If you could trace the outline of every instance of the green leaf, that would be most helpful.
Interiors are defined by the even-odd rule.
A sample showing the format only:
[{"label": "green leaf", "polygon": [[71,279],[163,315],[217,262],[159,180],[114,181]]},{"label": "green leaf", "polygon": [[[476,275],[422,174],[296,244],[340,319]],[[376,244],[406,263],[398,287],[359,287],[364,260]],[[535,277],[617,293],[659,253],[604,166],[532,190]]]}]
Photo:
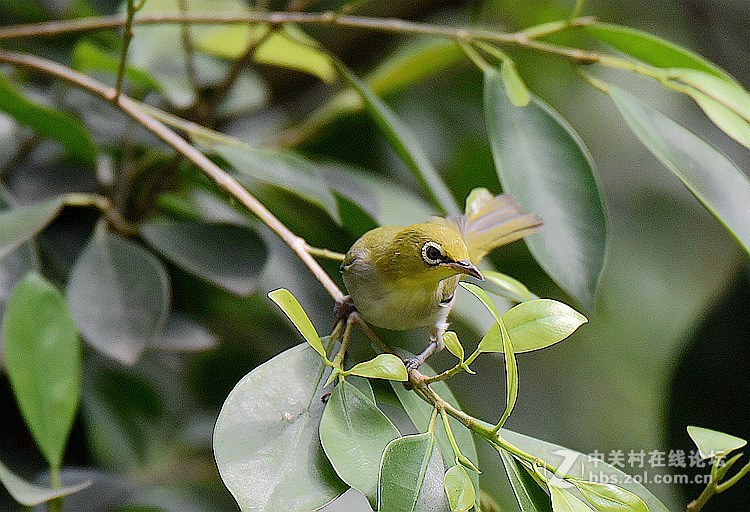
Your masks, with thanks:
[{"label": "green leaf", "polygon": [[254,231],[240,226],[229,224],[213,224],[189,221],[175,222],[148,222],[141,226],[141,233],[148,243],[169,259],[186,270],[239,296],[248,296],[254,291],[268,255],[268,251],[262,238]]},{"label": "green leaf", "polygon": [[399,431],[369,397],[363,394],[353,385],[345,381],[338,384],[334,389],[322,415],[319,429],[320,441],[328,459],[341,479],[348,485],[362,492],[368,499],[374,508],[377,504],[377,492],[380,463],[384,450],[389,443],[400,436]]},{"label": "green leaf", "polygon": [[[490,297],[479,287],[470,283],[460,283],[464,288],[481,300],[495,318],[498,327],[500,332],[501,344],[504,352],[506,379],[506,407],[498,423],[501,427],[511,414],[517,400],[518,392],[518,369],[512,340],[507,331],[503,321]],[[483,351],[487,351],[485,346],[480,342],[478,350]]]},{"label": "green leaf", "polygon": [[349,85],[355,89],[364,103],[366,110],[379,127],[391,146],[414,176],[435,205],[445,214],[454,214],[460,212],[457,202],[437,171],[432,165],[427,155],[416,138],[388,106],[384,103],[357,77],[342,63],[335,61],[339,72]]},{"label": "green leaf", "polygon": [[42,453],[54,472],[59,470],[68,438],[78,407],[81,390],[81,348],[76,326],[64,297],[54,286],[33,271],[17,284],[8,300],[3,322],[3,331],[5,364],[15,397],[25,421]]},{"label": "green leaf", "polygon": [[[563,447],[505,429],[501,429],[498,434],[506,440],[520,449],[557,467],[566,464],[568,474],[579,479],[589,478],[591,474],[601,474],[602,478],[606,477],[640,497],[646,504],[650,512],[667,512],[668,510],[650,491],[631,477],[618,469],[602,461]],[[553,484],[550,489],[554,488]],[[590,510],[586,508],[582,510]]]},{"label": "green leaf", "polygon": [[476,498],[476,492],[469,476],[465,469],[460,465],[455,465],[448,469],[445,474],[444,479],[444,487],[450,506],[452,512],[467,512],[474,506]]},{"label": "green leaf", "polygon": [[690,68],[709,73],[728,81],[735,81],[727,72],[700,56],[682,47],[651,34],[632,28],[613,24],[601,23],[594,23],[584,29],[601,41],[630,56],[657,67],[664,68]]},{"label": "green leaf", "polygon": [[391,512],[411,512],[416,510],[416,506],[430,461],[433,456],[435,437],[429,433],[399,437],[388,444],[383,454],[379,478],[379,510]]},{"label": "green leaf", "polygon": [[522,108],[516,107],[508,98],[499,73],[492,69],[485,71],[485,116],[496,168],[504,191],[515,197],[526,211],[540,215],[546,224],[541,231],[525,239],[531,253],[550,277],[588,309],[594,309],[597,284],[603,267],[606,240],[606,221],[604,207],[595,176],[593,160],[580,138],[566,121],[548,105],[534,96],[530,104]]},{"label": "green leaf", "polygon": [[519,281],[505,274],[496,271],[483,269],[482,274],[485,279],[481,284],[483,289],[489,292],[506,298],[514,302],[523,302],[531,299],[531,293],[525,285]]},{"label": "green leaf", "polygon": [[574,481],[576,487],[582,495],[597,511],[608,512],[649,512],[647,505],[635,494],[620,487],[612,484],[603,484],[595,482],[585,481]]},{"label": "green leaf", "polygon": [[318,355],[305,343],[288,350],[254,369],[239,382],[228,396],[219,415],[214,432],[214,454],[221,478],[236,500],[242,510],[262,510],[266,512],[307,512],[321,508],[346,490],[347,486],[339,479],[327,460],[318,440],[318,427],[326,405],[322,399],[327,390],[321,386],[329,372]]},{"label": "green leaf", "polygon": [[7,78],[0,74],[0,111],[5,112],[19,123],[41,135],[58,141],[70,155],[78,158],[87,163],[92,165],[96,163],[97,155],[97,149],[84,125],[76,118],[66,113],[33,102],[25,97]]},{"label": "green leaf", "polygon": [[[512,308],[502,316],[506,328],[511,340],[515,353],[521,353],[545,348],[566,339],[582,325],[588,321],[585,317],[565,304],[551,299],[536,299],[521,303]],[[503,347],[499,326],[492,326],[480,342],[479,346],[486,352],[503,352]]]},{"label": "green leaf", "polygon": [[550,499],[547,494],[521,463],[506,451],[500,449],[500,455],[502,461],[521,512],[551,512]]},{"label": "green leaf", "polygon": [[370,378],[378,378],[387,380],[404,382],[408,380],[408,374],[405,366],[402,360],[398,357],[392,354],[381,354],[370,360],[360,363],[345,372],[346,375],[355,375]]},{"label": "green leaf", "polygon": [[750,211],[747,207],[750,202],[750,181],[739,168],[718,150],[685,128],[639,100],[632,95],[616,87],[608,86],[610,95],[631,129],[646,147],[655,155],[726,228],[750,254]]},{"label": "green leaf", "polygon": [[75,493],[89,487],[93,482],[87,481],[77,484],[54,489],[37,486],[28,482],[11,472],[10,469],[0,462],[0,480],[10,494],[18,503],[29,507],[39,505],[48,501]]},{"label": "green leaf", "polygon": [[294,24],[286,24],[269,36],[266,35],[270,28],[264,25],[248,26],[227,26],[212,30],[196,39],[196,48],[210,55],[225,59],[236,60],[242,57],[249,46],[260,42],[262,38],[266,38],[254,53],[253,59],[256,63],[291,69],[312,75],[329,84],[335,83],[338,76],[335,68],[325,52],[317,48],[317,42]]},{"label": "green leaf", "polygon": [[717,456],[722,456],[746,446],[747,442],[746,440],[721,432],[705,428],[693,426],[688,426],[687,431],[693,441],[699,449],[701,457],[705,459]]},{"label": "green leaf", "polygon": [[[391,382],[391,386],[399,401],[417,430],[421,432],[427,431],[433,410],[432,406],[420,398],[412,391],[405,389],[403,385],[397,382]],[[468,458],[475,467],[478,459],[474,438],[471,432],[453,418],[448,418],[456,441],[462,454]],[[453,460],[454,454],[452,446],[445,431],[438,426],[434,429],[437,444],[443,460]],[[460,410],[462,409],[455,396],[445,382],[439,381],[431,384],[431,388],[448,403]],[[429,365],[423,364],[419,369],[424,375],[434,376],[435,372]],[[476,490],[479,488],[478,474],[473,473],[469,474]],[[399,354],[403,357],[414,357],[405,351]]]},{"label": "green leaf", "polygon": [[243,143],[242,145],[217,145],[211,149],[227,161],[235,170],[234,176],[246,186],[250,188],[254,187],[257,181],[278,187],[318,206],[327,212],[336,222],[340,223],[337,203],[333,193],[327,185],[320,172],[312,163],[293,153],[284,151],[268,149],[257,149]]},{"label": "green leaf", "polygon": [[[107,53],[94,43],[84,40],[78,42],[73,49],[71,57],[71,63],[73,68],[85,73],[98,72],[105,72],[112,75],[117,75],[119,68],[119,56],[111,55]],[[125,66],[124,77],[131,82],[133,86],[137,87],[145,92],[150,90],[161,91],[161,85],[152,75],[145,71],[129,64]]]},{"label": "green leaf", "polygon": [[531,96],[529,91],[519,74],[513,61],[508,58],[502,61],[500,74],[509,99],[516,107],[526,107],[531,101]]},{"label": "green leaf", "polygon": [[446,331],[443,335],[442,339],[445,345],[449,352],[459,359],[463,363],[465,354],[464,349],[455,332],[451,331]]},{"label": "green leaf", "polygon": [[551,484],[549,487],[551,495],[552,508],[554,512],[590,512],[592,509],[588,507],[585,503],[566,490]]},{"label": "green leaf", "polygon": [[48,201],[5,209],[0,212],[0,259],[2,259],[41,231],[58,215],[64,203],[62,196]]},{"label": "green leaf", "polygon": [[281,308],[284,313],[292,322],[308,343],[323,359],[327,359],[326,351],[320,338],[315,328],[303,308],[291,292],[282,288],[268,293],[269,298]]},{"label": "green leaf", "polygon": [[146,349],[153,345],[162,333],[169,314],[170,300],[170,282],[166,271],[158,259],[140,246],[104,229],[97,229],[71,271],[67,289],[67,297],[78,327],[86,340],[95,348],[107,356],[128,365],[134,364]]},{"label": "green leaf", "polygon": [[[707,73],[688,69],[669,69],[670,81],[689,86],[686,91],[696,102],[711,120],[728,135],[750,149],[750,94],[740,85],[735,82],[730,82]],[[683,91],[682,86],[679,90]]]}]

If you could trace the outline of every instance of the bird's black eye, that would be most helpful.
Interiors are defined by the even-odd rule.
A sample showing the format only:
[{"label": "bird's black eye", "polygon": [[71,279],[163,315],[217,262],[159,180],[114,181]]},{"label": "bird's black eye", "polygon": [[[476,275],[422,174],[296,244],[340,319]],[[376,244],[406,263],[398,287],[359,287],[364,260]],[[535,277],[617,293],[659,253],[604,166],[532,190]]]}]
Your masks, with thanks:
[{"label": "bird's black eye", "polygon": [[433,242],[426,242],[422,248],[422,257],[424,261],[430,265],[436,265],[442,262],[444,256],[441,247],[437,243]]}]

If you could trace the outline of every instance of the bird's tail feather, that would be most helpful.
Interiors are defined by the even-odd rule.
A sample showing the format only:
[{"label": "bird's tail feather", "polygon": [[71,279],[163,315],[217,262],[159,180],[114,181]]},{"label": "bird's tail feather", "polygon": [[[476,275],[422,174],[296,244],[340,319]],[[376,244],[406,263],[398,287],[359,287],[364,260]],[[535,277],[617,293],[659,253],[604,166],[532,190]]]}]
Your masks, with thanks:
[{"label": "bird's tail feather", "polygon": [[493,196],[487,189],[478,189],[469,196],[465,214],[452,216],[445,218],[435,217],[431,221],[449,226],[460,231],[463,236],[470,254],[471,261],[476,264],[490,252],[496,248],[537,232],[544,223],[539,215],[523,213],[519,204],[514,198],[506,194]]}]

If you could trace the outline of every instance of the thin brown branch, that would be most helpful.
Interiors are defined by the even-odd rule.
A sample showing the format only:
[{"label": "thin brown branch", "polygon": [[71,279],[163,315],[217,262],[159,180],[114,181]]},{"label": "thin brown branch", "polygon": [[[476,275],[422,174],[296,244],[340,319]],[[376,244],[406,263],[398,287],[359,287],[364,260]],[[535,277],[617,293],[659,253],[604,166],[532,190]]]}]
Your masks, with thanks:
[{"label": "thin brown branch", "polygon": [[[141,15],[134,18],[133,24],[140,25],[177,24],[181,23],[215,25],[265,23],[276,25],[287,23],[329,25],[370,30],[382,32],[427,35],[450,38],[473,39],[510,43],[528,39],[523,32],[513,33],[421,23],[392,18],[385,18],[349,15],[332,12],[277,12],[253,11],[241,15],[235,14],[191,14],[184,16],[180,14],[161,14]],[[114,29],[123,26],[126,22],[126,16],[99,16],[11,26],[0,28],[0,40],[4,40],[58,35],[90,31]]]},{"label": "thin brown branch", "polygon": [[127,64],[127,57],[129,46],[133,36],[132,24],[134,16],[137,10],[133,0],[128,0],[127,5],[127,11],[123,34],[123,41],[118,66],[115,88],[115,92],[113,100],[115,103],[118,101],[121,91]]},{"label": "thin brown branch", "polygon": [[[190,33],[190,27],[189,23],[181,22],[180,27],[182,44],[185,57],[188,78],[193,88],[197,93],[199,89],[197,74],[194,58],[194,49],[192,39]],[[187,0],[178,0],[178,9],[183,17],[188,15],[188,9]]]},{"label": "thin brown branch", "polygon": [[[120,96],[117,107],[173,148],[199,168],[206,175],[222,190],[236,199],[278,235],[300,258],[335,301],[341,300],[343,294],[336,284],[311,255],[306,251],[307,245],[305,240],[293,233],[260,202],[232,177],[176,133],[159,121],[153,118],[142,109],[137,102],[126,96]],[[116,97],[116,90],[89,77],[53,61],[21,52],[0,50],[0,62],[34,70],[53,76],[94,94],[107,101],[113,102]]]}]

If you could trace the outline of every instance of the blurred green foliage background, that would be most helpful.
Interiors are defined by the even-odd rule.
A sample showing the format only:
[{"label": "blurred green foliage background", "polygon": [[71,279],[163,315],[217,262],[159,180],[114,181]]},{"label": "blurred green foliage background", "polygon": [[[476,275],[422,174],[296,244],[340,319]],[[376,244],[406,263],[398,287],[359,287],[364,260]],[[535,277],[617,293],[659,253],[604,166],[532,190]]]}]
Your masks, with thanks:
[{"label": "blurred green foliage background", "polygon": [[[519,355],[520,397],[508,428],[584,452],[692,450],[684,426],[692,424],[719,429],[747,439],[750,434],[750,273],[745,255],[711,215],[633,137],[608,99],[578,78],[566,61],[527,52],[514,52],[519,71],[532,90],[559,110],[579,132],[595,158],[609,213],[609,247],[597,307],[588,324],[567,341],[542,352]],[[247,299],[235,298],[173,267],[175,308],[207,325],[218,341],[212,349],[192,354],[151,351],[134,368],[125,368],[87,351],[84,404],[66,456],[68,467],[97,468],[97,478],[108,491],[69,500],[69,510],[103,510],[122,493],[137,492],[144,502],[169,510],[232,510],[232,500],[219,481],[211,453],[211,429],[226,394],[245,372],[301,340],[265,297],[268,291],[282,286],[292,290],[322,331],[332,322],[330,299],[284,246],[259,227],[272,252],[256,293]],[[482,109],[480,73],[466,61],[386,99],[414,131],[459,200],[478,185],[500,192],[486,136]],[[591,0],[584,11],[601,19],[644,29],[698,51],[750,86],[750,3],[742,0]],[[454,1],[365,2],[362,13],[514,30],[565,16],[573,8],[570,0],[494,0]],[[357,113],[339,120],[300,146],[306,155],[320,162],[343,162],[375,177],[384,176],[421,197],[416,183],[366,116]],[[252,143],[272,140],[281,129],[322,104],[328,87],[307,76],[259,65],[258,71],[269,86],[255,110],[217,125],[218,129]],[[54,144],[43,142],[6,176],[12,193],[25,201],[94,186],[93,170],[63,159]],[[639,96],[717,145],[744,169],[750,169],[750,154],[715,128],[689,100],[647,82],[613,74],[606,79],[625,84]],[[345,251],[358,236],[334,225],[322,212],[270,188],[258,195],[296,232],[316,246]],[[7,378],[0,376],[0,459],[31,478],[44,466],[16,408]],[[362,75],[406,39],[381,34],[326,27],[308,28]],[[488,419],[496,418],[504,405],[499,360],[481,358],[475,366],[478,376],[460,375],[452,386],[467,412]],[[66,212],[42,237],[41,244],[48,266],[64,278],[93,226],[94,215]],[[0,1],[0,23],[7,24],[116,10],[115,2],[76,0]],[[498,269],[523,281],[537,294],[570,302],[534,262],[522,242],[496,251],[492,258]],[[679,510],[700,491],[700,486],[644,483],[672,509]],[[24,41],[18,46],[64,62],[75,37]],[[750,500],[750,482],[746,480],[724,496],[717,497],[705,510],[745,510]],[[17,150],[17,132],[0,114],[0,167],[6,166]],[[481,483],[488,492],[506,485],[498,460],[485,456]],[[395,188],[391,216],[405,223],[420,221],[421,205],[405,204]],[[86,110],[92,101],[75,91],[64,91],[70,104]],[[459,322],[456,326],[466,344],[480,334]],[[419,348],[422,336],[398,335],[408,347]],[[626,472],[670,473],[671,468],[625,468]],[[559,41],[576,45],[582,35],[564,34]],[[0,508],[13,510],[9,497],[0,491]],[[443,353],[431,363],[438,368],[451,363]],[[0,306],[8,287],[0,278]],[[336,0],[324,0],[317,7],[336,7]],[[49,88],[64,92],[42,81],[39,94]],[[100,42],[115,37],[102,32]],[[335,263],[326,268],[337,277]],[[143,215],[134,204],[132,215]]]}]

